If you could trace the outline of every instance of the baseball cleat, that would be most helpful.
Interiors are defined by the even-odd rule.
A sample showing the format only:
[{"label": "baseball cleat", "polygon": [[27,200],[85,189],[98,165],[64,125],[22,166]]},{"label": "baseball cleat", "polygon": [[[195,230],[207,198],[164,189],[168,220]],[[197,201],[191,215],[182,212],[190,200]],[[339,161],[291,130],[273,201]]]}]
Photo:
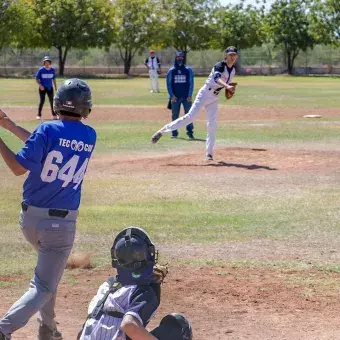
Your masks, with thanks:
[{"label": "baseball cleat", "polygon": [[36,120],[41,120],[43,118],[41,116],[37,115],[36,118]]},{"label": "baseball cleat", "polygon": [[209,154],[206,155],[206,160],[209,161],[213,161],[213,156]]},{"label": "baseball cleat", "polygon": [[152,137],[152,141],[151,139],[152,144],[153,144],[157,143],[160,138],[162,137],[162,133],[159,132],[155,133]]},{"label": "baseball cleat", "polygon": [[172,134],[171,139],[177,139],[179,137],[177,135],[173,135]]},{"label": "baseball cleat", "polygon": [[38,340],[62,340],[63,338],[61,332],[60,332],[56,329],[52,330],[51,328],[44,324],[39,326],[38,336]]},{"label": "baseball cleat", "polygon": [[189,133],[187,134],[189,139],[195,139],[193,133]]}]

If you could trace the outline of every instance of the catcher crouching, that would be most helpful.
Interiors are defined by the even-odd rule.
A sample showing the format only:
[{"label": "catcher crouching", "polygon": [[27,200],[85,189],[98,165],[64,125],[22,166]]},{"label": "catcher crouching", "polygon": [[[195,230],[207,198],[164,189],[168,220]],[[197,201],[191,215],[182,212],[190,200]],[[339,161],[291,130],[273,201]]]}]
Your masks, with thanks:
[{"label": "catcher crouching", "polygon": [[174,313],[165,316],[161,321],[159,326],[149,332],[145,328],[157,310],[160,303],[161,285],[168,271],[168,267],[157,265],[157,253],[154,245],[145,231],[137,227],[128,227],[119,233],[115,239],[111,251],[112,266],[117,269],[117,275],[110,278],[100,286],[96,295],[90,303],[88,310],[88,317],[76,339],[81,340],[164,340],[192,340],[192,331],[190,323],[183,315]]}]

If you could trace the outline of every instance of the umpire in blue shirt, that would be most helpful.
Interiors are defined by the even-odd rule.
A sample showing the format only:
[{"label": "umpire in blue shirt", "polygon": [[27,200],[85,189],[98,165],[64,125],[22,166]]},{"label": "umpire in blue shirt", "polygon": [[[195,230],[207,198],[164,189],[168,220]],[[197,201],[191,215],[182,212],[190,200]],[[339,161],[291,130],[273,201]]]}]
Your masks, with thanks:
[{"label": "umpire in blue shirt", "polygon": [[[172,109],[172,119],[173,121],[179,118],[181,104],[183,104],[185,114],[189,112],[192,104],[192,96],[194,85],[194,79],[193,72],[191,68],[185,65],[184,60],[185,56],[183,52],[177,52],[176,55],[174,65],[167,73],[167,88],[170,98],[168,107]],[[187,131],[187,135],[189,139],[194,139],[193,131],[194,129],[193,123],[186,126]],[[178,138],[178,131],[172,131],[172,138]]]},{"label": "umpire in blue shirt", "polygon": [[40,101],[38,110],[37,119],[41,119],[42,113],[42,109],[45,101],[46,93],[49,99],[51,110],[52,115],[54,119],[57,119],[57,116],[54,111],[53,106],[53,99],[54,95],[53,84],[56,91],[57,90],[56,77],[54,68],[51,67],[52,62],[50,57],[45,56],[43,60],[43,67],[40,68],[36,74],[36,81],[39,86],[39,91]]}]

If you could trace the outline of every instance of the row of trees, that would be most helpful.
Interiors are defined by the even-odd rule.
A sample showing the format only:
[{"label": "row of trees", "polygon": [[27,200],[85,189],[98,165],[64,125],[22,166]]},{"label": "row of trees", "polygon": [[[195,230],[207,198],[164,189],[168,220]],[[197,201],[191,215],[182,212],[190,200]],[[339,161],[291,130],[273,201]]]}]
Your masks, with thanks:
[{"label": "row of trees", "polygon": [[195,50],[214,48],[222,50],[230,44],[242,49],[271,42],[275,47],[283,47],[288,73],[293,73],[294,62],[299,53],[320,43],[336,45],[340,45],[340,0],[276,0],[267,10],[264,3],[254,6],[245,6],[242,1],[238,5],[222,6],[215,0],[88,0],[0,0],[0,48],[11,46],[19,48],[31,48],[38,47],[49,48],[53,47],[57,49],[59,58],[59,73],[63,75],[67,55],[71,48],[86,49],[92,47],[109,48],[113,43],[119,51],[120,56],[124,63],[124,72],[128,75],[134,55],[147,47],[160,48],[171,46],[186,53]]}]

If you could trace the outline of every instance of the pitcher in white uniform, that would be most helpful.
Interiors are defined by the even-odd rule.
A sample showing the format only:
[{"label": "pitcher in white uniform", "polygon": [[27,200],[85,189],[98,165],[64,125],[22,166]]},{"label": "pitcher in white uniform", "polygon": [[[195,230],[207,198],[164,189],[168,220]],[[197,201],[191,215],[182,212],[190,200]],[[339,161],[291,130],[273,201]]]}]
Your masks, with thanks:
[{"label": "pitcher in white uniform", "polygon": [[191,123],[196,119],[201,109],[205,107],[206,111],[207,127],[206,152],[206,159],[209,161],[213,160],[215,140],[217,125],[218,103],[218,96],[222,89],[226,88],[231,91],[235,91],[235,87],[230,85],[235,74],[235,67],[234,65],[238,57],[238,50],[233,46],[229,46],[224,53],[224,60],[219,62],[213,67],[211,72],[203,87],[199,90],[194,102],[189,112],[180,118],[166,125],[158,131],[152,136],[152,143],[158,143],[157,142],[165,132],[171,132]]},{"label": "pitcher in white uniform", "polygon": [[154,50],[150,50],[150,56],[146,59],[144,65],[148,68],[149,72],[150,81],[151,89],[151,93],[157,92],[158,93],[160,92],[159,81],[158,77],[161,72],[161,64],[159,59],[156,55]]}]

